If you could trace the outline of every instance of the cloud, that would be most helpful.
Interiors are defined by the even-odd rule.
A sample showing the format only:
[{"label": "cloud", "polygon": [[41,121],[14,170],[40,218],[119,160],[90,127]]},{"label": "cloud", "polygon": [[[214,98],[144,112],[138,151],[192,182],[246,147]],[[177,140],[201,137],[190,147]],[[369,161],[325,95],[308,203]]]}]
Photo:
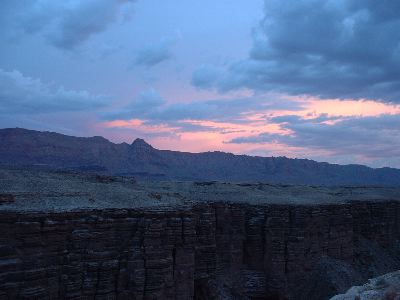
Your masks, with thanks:
[{"label": "cloud", "polygon": [[[386,114],[378,116],[340,118],[336,117],[330,118],[325,115],[314,118],[306,119],[299,116],[286,116],[271,118],[271,122],[279,123],[282,129],[289,131],[289,134],[280,134],[262,133],[257,135],[238,137],[229,142],[238,144],[247,143],[251,144],[274,143],[284,144],[293,147],[299,147],[304,149],[325,150],[336,156],[343,155],[358,155],[370,158],[395,158],[400,156],[400,114],[392,115]],[[326,122],[334,120],[331,123]]]},{"label": "cloud", "polygon": [[134,62],[134,65],[140,65],[148,67],[152,67],[172,58],[171,48],[174,42],[170,39],[163,39],[156,43],[150,44],[144,47],[137,52]]},{"label": "cloud", "polygon": [[160,106],[164,105],[166,102],[161,96],[158,92],[153,89],[149,89],[140,93],[136,99],[135,99],[128,105],[118,110],[102,114],[103,119],[110,120],[118,119],[121,120],[129,120],[135,118],[142,118],[148,116],[153,111],[158,110]]},{"label": "cloud", "polygon": [[162,98],[156,91],[151,90],[142,93],[128,105],[121,110],[103,115],[103,126],[110,128],[124,128],[138,132],[144,136],[172,137],[186,141],[207,141],[214,144],[213,148],[247,154],[256,149],[258,154],[279,155],[287,155],[293,157],[304,157],[340,163],[365,163],[376,166],[393,165],[398,163],[400,155],[400,115],[398,107],[381,103],[377,107],[366,105],[370,102],[336,100],[330,106],[350,106],[354,103],[366,106],[365,110],[355,110],[351,112],[338,108],[336,112],[324,106],[318,107],[314,100],[306,99],[299,101],[277,95],[255,95],[241,98],[219,99],[181,103],[171,103]]},{"label": "cloud", "polygon": [[124,5],[135,0],[87,0],[83,1],[73,0],[60,1],[44,0],[24,0],[20,1],[6,0],[2,5],[2,9],[0,15],[3,34],[9,39],[15,36],[26,34],[38,34],[42,36],[50,43],[58,48],[67,49],[72,49],[80,45],[89,39],[93,35],[106,30],[110,24],[116,21]]},{"label": "cloud", "polygon": [[221,76],[223,71],[215,66],[211,65],[203,65],[199,67],[193,72],[191,83],[192,83],[195,87],[203,89],[208,89],[215,88],[215,86],[217,82]]},{"label": "cloud", "polygon": [[119,120],[141,119],[153,123],[173,122],[191,119],[192,120],[198,120],[231,121],[242,122],[246,114],[251,113],[262,113],[267,111],[284,109],[295,111],[303,108],[303,103],[282,99],[276,96],[257,96],[229,99],[218,99],[202,101],[195,101],[187,103],[168,103],[155,90],[149,90],[142,93],[128,105],[121,109],[113,112],[103,114],[103,119],[108,120],[121,119]]},{"label": "cloud", "polygon": [[248,59],[232,63],[223,76],[217,76],[213,73],[204,73],[201,81],[193,80],[194,85],[201,87],[217,86],[220,91],[245,88],[260,91],[273,91],[296,95],[313,95],[321,98],[358,99],[376,99],[388,102],[400,102],[400,30],[400,14],[399,16],[400,4],[396,1],[386,1],[382,3],[372,0],[363,1],[353,0],[342,1],[328,0],[265,0],[264,17],[258,28],[254,32],[254,43]]},{"label": "cloud", "polygon": [[93,110],[106,105],[111,100],[105,96],[96,96],[92,95],[86,91],[80,91],[68,90],[63,87],[57,87],[44,83],[39,79],[35,79],[25,76],[18,71],[8,72],[0,69],[0,114],[33,114],[59,112],[72,112]]}]

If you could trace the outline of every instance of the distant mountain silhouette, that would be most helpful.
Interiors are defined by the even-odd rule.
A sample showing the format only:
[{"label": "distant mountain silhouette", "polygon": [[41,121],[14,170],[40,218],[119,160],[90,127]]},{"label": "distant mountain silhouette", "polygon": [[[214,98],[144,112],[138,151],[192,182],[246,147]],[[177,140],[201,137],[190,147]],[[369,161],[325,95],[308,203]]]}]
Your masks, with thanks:
[{"label": "distant mountain silhouette", "polygon": [[306,159],[291,159],[284,157],[256,157],[219,152],[191,153],[156,149],[141,139],[137,139],[130,145],[126,143],[115,144],[102,137],[74,137],[51,132],[42,132],[18,128],[0,129],[0,164],[11,166],[30,166],[102,172],[113,174],[134,176],[139,179],[164,180],[219,181],[257,181],[288,184],[329,185],[367,185],[400,186],[400,169],[384,168],[375,169],[360,165],[340,165],[318,162]]}]

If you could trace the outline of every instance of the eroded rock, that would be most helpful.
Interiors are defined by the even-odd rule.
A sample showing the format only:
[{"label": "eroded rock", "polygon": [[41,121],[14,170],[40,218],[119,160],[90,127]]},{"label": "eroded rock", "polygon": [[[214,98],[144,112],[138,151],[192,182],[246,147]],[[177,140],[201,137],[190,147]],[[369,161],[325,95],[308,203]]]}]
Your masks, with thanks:
[{"label": "eroded rock", "polygon": [[304,206],[282,205],[258,205],[223,203],[197,204],[191,207],[172,210],[161,208],[86,210],[63,212],[0,212],[0,299],[68,299],[72,298],[127,299],[325,299],[346,289],[376,272],[388,272],[400,267],[396,244],[399,239],[400,203],[396,202],[364,203],[359,202],[342,205],[322,205]]}]

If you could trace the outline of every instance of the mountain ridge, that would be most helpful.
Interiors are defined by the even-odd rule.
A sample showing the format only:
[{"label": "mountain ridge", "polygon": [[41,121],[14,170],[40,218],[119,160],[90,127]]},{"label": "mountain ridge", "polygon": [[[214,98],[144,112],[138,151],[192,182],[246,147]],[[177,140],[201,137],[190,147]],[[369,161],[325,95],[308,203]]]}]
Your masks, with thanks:
[{"label": "mountain ridge", "polygon": [[160,150],[155,148],[142,139],[137,138],[130,144],[124,143],[116,144],[103,137],[98,136],[90,137],[76,137],[48,131],[38,131],[20,128],[6,128],[0,130],[0,164],[13,166],[30,165],[44,165],[54,168],[100,171],[117,175],[125,175],[134,176],[139,179],[162,180],[183,180],[192,181],[201,180],[208,181],[212,180],[221,181],[254,181],[289,184],[322,185],[367,185],[400,186],[400,170],[388,167],[374,168],[356,164],[342,165],[303,159],[280,157],[268,157],[240,155],[218,151],[194,153],[168,150]]}]

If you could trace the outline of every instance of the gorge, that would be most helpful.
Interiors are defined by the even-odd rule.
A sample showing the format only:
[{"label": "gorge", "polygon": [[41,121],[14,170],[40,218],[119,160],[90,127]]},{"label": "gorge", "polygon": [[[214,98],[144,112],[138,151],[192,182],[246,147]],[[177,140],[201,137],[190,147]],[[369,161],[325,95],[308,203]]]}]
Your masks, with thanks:
[{"label": "gorge", "polygon": [[233,184],[212,182],[138,183],[118,177],[76,173],[2,169],[0,173],[0,199],[7,199],[0,206],[0,299],[294,299],[328,299],[338,293],[345,292],[350,286],[362,283],[368,279],[400,268],[399,246],[400,234],[400,188],[325,188],[321,187],[257,184]]}]

